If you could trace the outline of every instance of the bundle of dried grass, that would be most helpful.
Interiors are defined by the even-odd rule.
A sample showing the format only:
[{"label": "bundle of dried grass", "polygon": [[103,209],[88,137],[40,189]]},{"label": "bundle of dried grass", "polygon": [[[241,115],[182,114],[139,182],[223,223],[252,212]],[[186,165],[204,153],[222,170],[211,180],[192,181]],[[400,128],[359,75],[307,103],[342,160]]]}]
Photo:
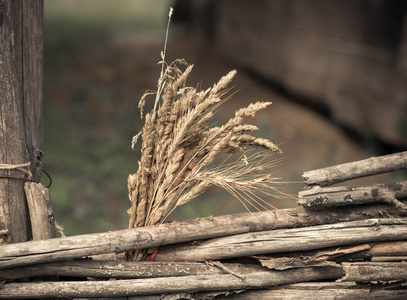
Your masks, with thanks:
[{"label": "bundle of dried grass", "polygon": [[[210,121],[219,105],[230,98],[227,94],[230,90],[227,87],[237,72],[232,70],[211,88],[201,92],[191,87],[186,87],[186,80],[193,67],[180,59],[169,65],[162,61],[163,67],[158,83],[154,107],[145,117],[145,123],[141,132],[133,138],[132,148],[141,134],[142,141],[141,158],[138,171],[128,177],[128,189],[131,202],[129,227],[134,228],[162,223],[176,207],[188,202],[205,191],[209,186],[214,185],[224,188],[239,199],[247,207],[248,203],[256,207],[266,208],[258,193],[268,193],[275,178],[263,171],[272,163],[265,163],[265,157],[271,152],[281,153],[281,149],[269,140],[254,137],[250,133],[259,129],[253,125],[243,124],[244,117],[254,117],[256,112],[269,106],[271,102],[257,102],[235,112],[235,116],[222,126],[210,126]],[[240,151],[243,155],[233,162],[223,163],[217,166],[210,166],[221,152],[235,153]],[[147,92],[141,99],[139,105],[142,119],[146,99],[153,92]],[[249,154],[246,149],[247,146],[258,147],[267,150]],[[136,254],[132,259],[141,259],[140,254]],[[179,68],[183,65],[187,66],[184,71]]]}]

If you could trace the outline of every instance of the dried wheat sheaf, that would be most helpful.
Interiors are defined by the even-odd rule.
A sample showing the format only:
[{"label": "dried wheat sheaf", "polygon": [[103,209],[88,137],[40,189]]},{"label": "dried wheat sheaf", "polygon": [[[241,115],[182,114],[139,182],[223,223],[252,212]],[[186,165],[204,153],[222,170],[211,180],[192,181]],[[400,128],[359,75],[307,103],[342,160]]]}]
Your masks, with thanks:
[{"label": "dried wheat sheaf", "polygon": [[[269,140],[252,136],[251,133],[259,129],[255,125],[242,124],[245,117],[254,117],[256,112],[269,106],[271,102],[256,102],[235,112],[235,116],[222,126],[211,126],[210,122],[219,105],[230,98],[228,86],[237,71],[231,71],[210,88],[200,92],[196,88],[186,87],[186,80],[193,68],[182,60],[178,60],[169,65],[162,61],[163,67],[158,83],[157,92],[147,92],[141,99],[139,105],[142,119],[146,99],[151,95],[155,94],[155,102],[153,110],[145,115],[145,123],[141,132],[133,138],[132,145],[133,149],[140,135],[142,139],[141,157],[137,173],[129,175],[128,180],[129,197],[131,201],[129,228],[161,224],[176,207],[186,203],[202,193],[211,185],[220,186],[236,197],[247,207],[248,203],[256,207],[264,207],[264,203],[258,193],[266,193],[275,179],[264,170],[276,161],[267,163],[264,158],[271,152],[281,153],[280,149]],[[214,159],[222,153],[235,153],[241,152],[241,156],[231,162],[214,164]],[[247,146],[266,149],[254,152],[247,150]]]}]

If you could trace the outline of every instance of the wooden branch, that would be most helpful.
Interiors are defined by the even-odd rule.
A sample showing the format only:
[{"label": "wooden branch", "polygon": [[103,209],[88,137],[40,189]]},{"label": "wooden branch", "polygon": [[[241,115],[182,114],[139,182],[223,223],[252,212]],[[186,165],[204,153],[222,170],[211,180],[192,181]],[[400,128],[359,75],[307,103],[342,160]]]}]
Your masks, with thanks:
[{"label": "wooden branch", "polygon": [[407,241],[396,241],[394,242],[387,242],[376,244],[368,251],[368,255],[371,256],[371,261],[380,262],[407,261]]},{"label": "wooden branch", "polygon": [[[233,294],[233,300],[240,300],[254,299],[258,300],[281,299],[287,300],[308,299],[335,299],[358,300],[362,299],[377,300],[387,299],[398,300],[403,300],[407,298],[407,289],[378,290],[372,291],[370,285],[363,285],[347,282],[312,282],[308,283],[300,283],[273,287],[269,289],[244,291],[244,292]],[[221,297],[215,299],[228,299],[231,297]]]},{"label": "wooden branch", "polygon": [[371,281],[407,281],[407,264],[404,262],[361,262],[353,263],[343,262],[342,264],[345,275],[340,281],[364,282]]},{"label": "wooden branch", "polygon": [[316,185],[324,186],[352,179],[373,175],[394,171],[407,168],[407,151],[378,157],[373,157],[368,159],[342,164],[321,169],[304,172],[302,176],[306,185]]},{"label": "wooden branch", "polygon": [[407,218],[399,219],[374,219],[308,227],[303,228],[283,229],[243,234],[219,238],[201,242],[200,244],[189,245],[169,246],[160,248],[155,259],[157,261],[184,261],[207,260],[216,260],[236,257],[274,253],[298,251],[302,251],[337,246],[404,239],[407,235]]},{"label": "wooden branch", "polygon": [[[298,203],[299,204],[308,209],[319,209],[325,207],[340,206],[351,205],[368,204],[380,202],[385,202],[387,203],[393,201],[390,199],[400,199],[407,198],[407,181],[384,184],[378,184],[370,186],[328,187],[323,188],[318,186],[316,186],[309,190],[300,191]],[[407,206],[403,204],[397,206],[398,209],[403,211],[403,213],[407,214]]]},{"label": "wooden branch", "polygon": [[33,240],[43,240],[53,238],[56,236],[55,231],[55,224],[52,206],[50,199],[49,192],[42,184],[38,183],[30,182],[25,182],[24,188],[27,200],[28,208],[30,216],[32,233],[33,235]]},{"label": "wooden branch", "polygon": [[[110,278],[125,278],[129,279],[146,278],[203,275],[232,274],[219,267],[201,262],[179,262],[175,263],[169,262],[150,262],[140,261],[136,262],[120,261],[97,261],[87,259],[83,260],[58,262],[5,269],[0,272],[0,280],[12,280],[16,279],[49,276],[79,277]],[[224,263],[224,266],[233,273],[240,274],[246,274],[265,270],[260,265],[254,265],[230,264]]]},{"label": "wooden branch", "polygon": [[[339,206],[316,210],[309,210],[302,207],[297,208],[299,223],[306,226],[334,223],[373,218],[393,218],[402,217],[404,212],[399,210],[398,208],[393,205],[383,204],[378,204],[353,205],[343,206]],[[407,201],[403,201],[404,204],[407,204]]]},{"label": "wooden branch", "polygon": [[380,243],[375,245],[369,250],[369,254],[373,256],[407,256],[407,241],[397,241],[395,242],[390,242]]},{"label": "wooden branch", "polygon": [[327,210],[316,211],[311,213],[301,207],[291,209],[213,217],[171,223],[155,226],[102,233],[82,235],[64,238],[57,238],[49,240],[28,242],[15,245],[0,245],[0,269],[33,264],[65,260],[106,253],[123,252],[134,249],[147,248],[196,240],[212,238],[269,229],[288,228],[363,219],[370,218],[379,218],[383,216],[399,216],[398,212],[388,205],[378,204],[359,207],[344,207]]},{"label": "wooden branch", "polygon": [[200,275],[184,277],[182,279],[175,277],[140,279],[108,281],[82,281],[60,282],[16,283],[4,283],[0,289],[0,299],[16,299],[58,297],[114,297],[145,295],[157,295],[169,293],[209,291],[236,290],[262,288],[298,282],[335,279],[340,278],[344,275],[341,267],[331,267],[327,268],[307,268],[295,270],[279,271],[266,270],[268,271],[251,273],[246,275],[246,279],[241,279],[232,274],[218,275]]},{"label": "wooden branch", "polygon": [[371,260],[373,262],[398,262],[407,261],[407,256],[374,256],[376,257],[372,257]]},{"label": "wooden branch", "polygon": [[100,254],[126,251],[134,249],[140,249],[196,240],[205,239],[234,234],[276,228],[298,227],[298,217],[295,210],[283,210],[279,211],[273,211],[204,218],[185,221],[174,222],[155,226],[101,233],[83,235],[39,241],[33,241],[11,245],[0,245],[0,269],[33,264],[71,259]]}]

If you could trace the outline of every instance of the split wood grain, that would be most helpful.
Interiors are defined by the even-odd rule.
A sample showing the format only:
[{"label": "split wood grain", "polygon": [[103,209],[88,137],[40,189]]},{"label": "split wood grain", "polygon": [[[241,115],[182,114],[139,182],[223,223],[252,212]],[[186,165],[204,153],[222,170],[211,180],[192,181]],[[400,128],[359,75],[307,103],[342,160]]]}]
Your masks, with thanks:
[{"label": "split wood grain", "polygon": [[280,253],[264,256],[254,256],[261,264],[263,266],[271,269],[282,270],[294,268],[300,268],[312,266],[319,266],[319,267],[331,265],[336,265],[336,262],[332,261],[341,257],[353,254],[353,259],[356,253],[358,257],[369,258],[371,257],[366,253],[371,248],[371,244],[356,245],[358,246],[325,248],[321,251],[316,250],[284,253]]},{"label": "split wood grain", "polygon": [[33,236],[33,240],[43,240],[48,239],[55,238],[55,223],[53,211],[49,193],[48,189],[39,183],[30,182],[26,182],[24,186],[25,193],[27,200],[28,208],[30,216],[32,234]]}]

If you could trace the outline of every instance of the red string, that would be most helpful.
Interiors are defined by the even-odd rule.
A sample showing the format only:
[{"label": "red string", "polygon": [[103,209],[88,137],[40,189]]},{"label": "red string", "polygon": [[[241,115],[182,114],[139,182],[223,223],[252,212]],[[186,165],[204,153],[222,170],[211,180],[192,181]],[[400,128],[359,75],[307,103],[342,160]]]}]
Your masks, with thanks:
[{"label": "red string", "polygon": [[149,262],[155,261],[154,260],[158,252],[159,248],[158,246],[156,249],[152,254],[149,260]]}]

